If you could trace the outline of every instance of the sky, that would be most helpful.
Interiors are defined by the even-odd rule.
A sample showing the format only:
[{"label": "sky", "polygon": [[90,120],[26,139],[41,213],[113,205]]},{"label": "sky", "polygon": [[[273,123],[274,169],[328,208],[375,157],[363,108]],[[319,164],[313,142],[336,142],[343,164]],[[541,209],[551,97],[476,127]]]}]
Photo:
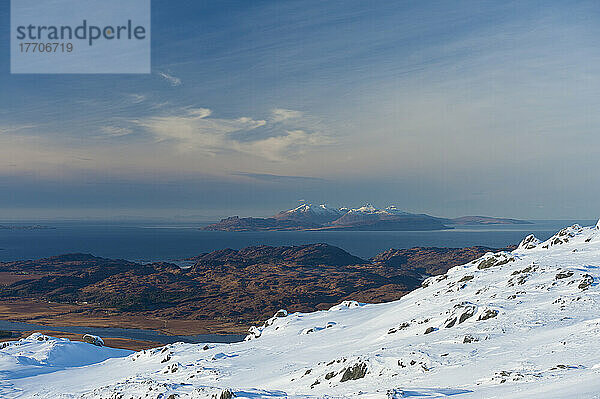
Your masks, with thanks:
[{"label": "sky", "polygon": [[8,0],[0,3],[0,219],[105,218],[132,217],[189,218],[213,220],[230,215],[263,216],[296,206],[302,201],[340,206],[358,206],[369,201],[380,208],[393,204],[404,210],[441,216],[482,215],[535,219],[598,218],[600,190],[600,4],[596,1],[241,1],[153,0],[152,5],[152,73],[136,75],[10,75]]}]

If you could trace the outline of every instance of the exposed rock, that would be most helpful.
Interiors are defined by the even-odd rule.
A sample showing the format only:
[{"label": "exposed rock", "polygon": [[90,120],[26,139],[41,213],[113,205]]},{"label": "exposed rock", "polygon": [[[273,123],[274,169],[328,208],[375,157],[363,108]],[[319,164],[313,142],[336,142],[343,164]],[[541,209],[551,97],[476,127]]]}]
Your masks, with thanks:
[{"label": "exposed rock", "polygon": [[586,275],[583,275],[579,285],[578,286],[579,289],[585,290],[589,288],[593,283],[594,280],[592,276],[588,274],[584,274]]},{"label": "exposed rock", "polygon": [[536,238],[532,233],[531,235],[529,235],[519,244],[518,249],[523,250],[523,249],[527,250],[535,248],[540,244],[540,240]]},{"label": "exposed rock", "polygon": [[446,323],[445,328],[449,328],[453,327],[456,323],[457,319],[456,317],[453,317],[446,320]]},{"label": "exposed rock", "polygon": [[222,391],[219,397],[219,399],[231,399],[235,397],[234,393],[231,390],[227,389],[223,391]]},{"label": "exposed rock", "polygon": [[500,252],[500,253],[486,255],[478,264],[477,267],[480,270],[488,269],[488,268],[500,266],[515,261],[515,258],[509,254]]},{"label": "exposed rock", "polygon": [[366,375],[367,371],[367,364],[360,362],[362,363],[357,363],[351,366],[345,370],[340,381],[341,382],[352,380],[356,380],[362,378]]},{"label": "exposed rock", "polygon": [[388,334],[396,333],[397,331],[405,329],[409,327],[411,325],[407,322],[402,322],[397,328],[393,328],[389,330],[388,329]]},{"label": "exposed rock", "polygon": [[104,341],[98,336],[93,335],[89,334],[85,334],[82,339],[83,339],[83,341],[100,347],[104,346]]},{"label": "exposed rock", "polygon": [[568,278],[572,277],[574,273],[573,271],[566,271],[562,272],[559,272],[555,277],[556,280]]},{"label": "exposed rock", "polygon": [[545,242],[542,248],[547,249],[552,246],[559,245],[569,242],[569,240],[573,238],[583,230],[581,226],[577,224],[574,225],[561,230],[556,234]]},{"label": "exposed rock", "polygon": [[497,310],[491,309],[487,309],[479,316],[478,320],[481,321],[487,320],[493,318],[497,316],[499,312]]},{"label": "exposed rock", "polygon": [[479,338],[473,336],[469,334],[465,335],[465,336],[463,340],[463,343],[471,343],[479,341]]},{"label": "exposed rock", "polygon": [[477,307],[474,305],[467,302],[463,302],[463,303],[455,305],[451,315],[445,322],[445,328],[449,328],[453,327],[456,323],[460,324],[464,322],[475,314]]}]

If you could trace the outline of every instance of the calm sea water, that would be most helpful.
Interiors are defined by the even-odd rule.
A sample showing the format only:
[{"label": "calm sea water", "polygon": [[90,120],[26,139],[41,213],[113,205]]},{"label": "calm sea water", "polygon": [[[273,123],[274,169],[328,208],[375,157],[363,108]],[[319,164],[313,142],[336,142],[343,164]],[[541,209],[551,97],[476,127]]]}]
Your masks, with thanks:
[{"label": "calm sea water", "polygon": [[337,231],[317,232],[212,232],[199,230],[200,224],[162,224],[138,222],[134,223],[100,223],[80,222],[42,223],[53,229],[35,230],[0,230],[0,261],[34,259],[68,253],[88,253],[98,256],[147,262],[152,261],[175,261],[223,248],[240,248],[253,245],[297,245],[322,242],[337,246],[357,256],[368,258],[390,248],[408,248],[418,246],[461,247],[477,245],[495,247],[517,244],[528,234],[533,233],[540,239],[546,239],[563,227],[577,223],[584,225],[594,225],[597,221],[587,220],[553,220],[549,221],[537,221],[533,224],[523,225],[470,226],[444,231],[380,232]]}]

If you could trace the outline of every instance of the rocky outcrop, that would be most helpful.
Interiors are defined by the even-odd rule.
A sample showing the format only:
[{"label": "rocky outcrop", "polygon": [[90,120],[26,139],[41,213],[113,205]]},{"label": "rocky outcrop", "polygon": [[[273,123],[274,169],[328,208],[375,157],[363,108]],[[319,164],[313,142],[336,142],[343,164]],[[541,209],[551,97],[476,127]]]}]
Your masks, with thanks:
[{"label": "rocky outcrop", "polygon": [[83,341],[91,344],[97,346],[101,347],[104,346],[104,341],[98,336],[89,334],[85,334],[82,338]]},{"label": "rocky outcrop", "polygon": [[532,233],[531,235],[526,236],[526,238],[522,240],[518,247],[518,249],[523,250],[527,250],[536,248],[540,243],[540,240],[536,238]]},{"label": "rocky outcrop", "polygon": [[364,378],[367,372],[367,366],[364,362],[360,362],[353,365],[346,369],[341,377],[340,382],[344,382]]}]

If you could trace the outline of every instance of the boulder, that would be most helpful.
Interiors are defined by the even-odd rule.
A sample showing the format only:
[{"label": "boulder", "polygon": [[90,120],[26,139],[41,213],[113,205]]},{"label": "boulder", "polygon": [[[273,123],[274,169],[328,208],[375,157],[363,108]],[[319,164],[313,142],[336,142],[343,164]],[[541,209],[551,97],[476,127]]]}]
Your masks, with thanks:
[{"label": "boulder", "polygon": [[93,335],[89,334],[85,334],[82,338],[84,342],[89,343],[96,346],[103,347],[104,345],[104,341],[98,336]]}]

